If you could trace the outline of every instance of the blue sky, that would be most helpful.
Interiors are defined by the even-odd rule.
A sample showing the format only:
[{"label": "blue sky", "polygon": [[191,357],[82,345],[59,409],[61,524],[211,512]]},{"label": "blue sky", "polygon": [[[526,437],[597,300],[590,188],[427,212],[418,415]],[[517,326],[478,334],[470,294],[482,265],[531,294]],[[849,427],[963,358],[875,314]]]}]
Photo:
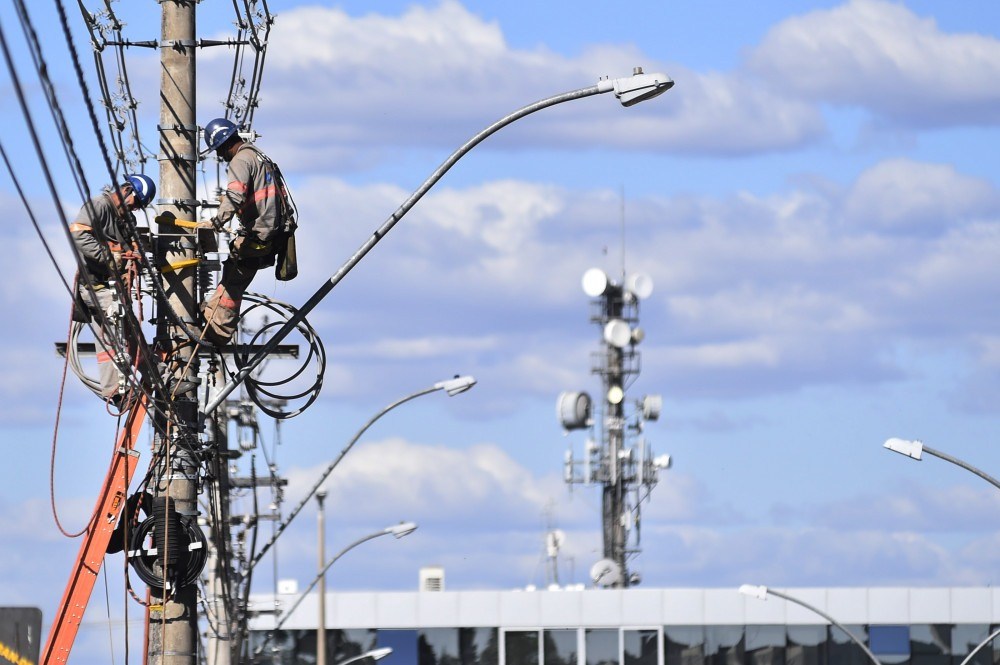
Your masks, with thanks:
[{"label": "blue sky", "polygon": [[[914,463],[880,448],[887,437],[919,438],[996,475],[1000,456],[992,447],[1000,398],[997,302],[1000,198],[996,154],[1000,116],[1000,5],[986,2],[854,2],[644,3],[268,3],[276,14],[255,128],[292,182],[302,212],[302,275],[288,286],[261,275],[254,288],[292,303],[303,302],[452,150],[490,122],[534,100],[630,73],[633,65],[670,74],[677,86],[655,101],[623,110],[609,94],[542,111],[505,129],[466,156],[311,315],[330,356],[323,396],[306,414],[286,424],[277,457],[294,503],[359,426],[386,403],[457,372],[476,375],[480,385],[462,397],[428,396],[401,408],[374,427],[329,481],[330,550],[384,524],[413,519],[422,527],[405,541],[373,543],[332,570],[330,588],[414,588],[420,565],[444,564],[449,589],[504,588],[542,582],[545,514],[564,531],[578,582],[599,551],[599,495],[561,483],[563,451],[582,436],[563,437],[552,407],[562,390],[598,390],[588,366],[599,339],[579,279],[590,266],[619,273],[623,209],[627,268],[652,275],[656,290],[643,305],[643,372],[631,395],[661,393],[665,415],[647,431],[656,449],[675,458],[644,511],[643,552],[636,565],[650,586],[827,585],[983,585],[995,582],[999,501],[994,487],[938,459]],[[0,604],[34,604],[50,616],[79,543],[59,537],[49,510],[49,458],[61,366],[50,345],[65,333],[66,298],[6,176],[0,179],[10,233],[0,298],[15,322],[3,332],[0,428],[11,468],[0,494],[7,544],[0,551]],[[105,468],[115,424],[71,375],[67,381],[56,467],[58,510],[70,529],[85,520]],[[106,178],[53,17],[32,7],[93,188]],[[70,260],[4,73],[3,141],[66,267]],[[308,581],[314,553],[313,515],[305,513],[281,541],[279,576]],[[132,48],[129,65],[147,144],[155,143],[157,64],[151,55]],[[199,122],[220,114],[231,54],[205,53],[199,68]],[[129,4],[126,33],[136,40],[153,38],[155,6]],[[200,5],[199,31],[206,36],[230,34],[228,7]],[[26,55],[11,7],[3,6],[0,19],[27,79]],[[110,563],[110,596],[121,596],[120,561]],[[59,191],[70,215],[81,203],[71,186]],[[46,121],[36,85],[29,89],[40,123]],[[49,122],[44,134],[47,151],[58,153]],[[84,45],[79,15],[69,13]]]}]

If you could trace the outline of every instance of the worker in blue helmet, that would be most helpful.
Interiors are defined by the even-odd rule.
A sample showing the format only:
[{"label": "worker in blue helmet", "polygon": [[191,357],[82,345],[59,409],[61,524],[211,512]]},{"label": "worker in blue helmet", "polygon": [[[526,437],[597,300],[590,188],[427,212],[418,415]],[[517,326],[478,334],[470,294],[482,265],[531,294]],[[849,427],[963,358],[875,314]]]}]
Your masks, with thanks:
[{"label": "worker in blue helmet", "polygon": [[153,201],[157,188],[151,178],[143,174],[127,174],[119,187],[109,187],[86,203],[70,226],[71,235],[81,260],[81,271],[77,276],[77,305],[74,309],[74,317],[77,321],[98,323],[94,328],[98,343],[97,354],[101,396],[116,407],[124,407],[126,390],[119,367],[131,362],[124,355],[134,356],[133,345],[124,340],[120,323],[120,309],[128,303],[116,302],[120,294],[115,285],[124,272],[126,258],[133,257],[132,234],[135,224],[133,211],[145,208]]},{"label": "worker in blue helmet", "polygon": [[203,222],[201,227],[222,231],[238,218],[239,222],[230,245],[230,255],[223,265],[220,284],[203,306],[205,321],[204,338],[216,345],[227,345],[237,329],[241,299],[258,271],[277,264],[275,274],[278,279],[289,280],[295,276],[294,255],[295,206],[278,166],[257,147],[241,137],[235,124],[226,118],[217,118],[206,124],[204,133],[207,150],[213,151],[228,164],[226,188],[221,197],[216,215],[210,222]]}]

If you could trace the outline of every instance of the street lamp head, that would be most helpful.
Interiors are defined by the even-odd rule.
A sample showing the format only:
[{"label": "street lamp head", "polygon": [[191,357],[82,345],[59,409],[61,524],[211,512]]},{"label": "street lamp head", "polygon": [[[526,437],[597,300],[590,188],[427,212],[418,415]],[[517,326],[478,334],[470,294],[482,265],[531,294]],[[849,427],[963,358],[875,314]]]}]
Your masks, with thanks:
[{"label": "street lamp head", "polygon": [[363,661],[369,658],[374,661],[377,661],[391,654],[393,650],[391,647],[384,647],[380,648],[377,648],[339,662],[335,665],[346,665]]},{"label": "street lamp head", "polygon": [[391,647],[383,647],[370,651],[368,654],[369,657],[376,661],[377,661],[391,654],[393,650]]},{"label": "street lamp head", "polygon": [[739,593],[748,596],[754,597],[763,600],[767,600],[768,590],[767,586],[744,584],[739,587]]},{"label": "street lamp head", "polygon": [[635,67],[631,77],[612,79],[603,79],[597,83],[600,92],[614,91],[616,96],[624,107],[628,107],[643,101],[656,97],[670,89],[674,84],[673,80],[662,73],[645,74],[641,67]]},{"label": "street lamp head", "polygon": [[884,443],[884,447],[895,452],[905,455],[915,460],[922,460],[923,446],[922,441],[912,440],[914,441],[897,438],[890,438]]},{"label": "street lamp head", "polygon": [[417,524],[412,522],[403,522],[386,528],[384,533],[393,535],[397,539],[401,538],[411,533],[417,529]]},{"label": "street lamp head", "polygon": [[449,396],[454,396],[462,393],[472,388],[477,383],[473,376],[460,376],[456,375],[454,378],[442,381],[434,384],[434,388],[446,391]]}]

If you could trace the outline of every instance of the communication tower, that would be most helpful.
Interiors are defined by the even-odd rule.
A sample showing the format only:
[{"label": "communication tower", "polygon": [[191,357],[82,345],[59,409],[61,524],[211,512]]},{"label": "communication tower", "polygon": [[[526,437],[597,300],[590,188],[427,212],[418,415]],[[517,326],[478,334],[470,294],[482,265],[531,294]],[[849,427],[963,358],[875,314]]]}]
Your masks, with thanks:
[{"label": "communication tower", "polygon": [[592,356],[591,372],[601,378],[601,398],[595,403],[586,392],[562,392],[557,399],[557,416],[565,431],[585,430],[590,433],[585,443],[582,458],[575,458],[572,443],[565,454],[565,481],[569,484],[601,484],[602,490],[603,558],[591,566],[590,575],[596,585],[606,587],[626,587],[640,583],[639,572],[629,570],[629,561],[640,552],[640,507],[658,481],[660,469],[670,468],[670,455],[655,456],[644,434],[644,423],[658,420],[662,407],[661,395],[647,395],[631,403],[625,393],[640,373],[640,355],[637,349],[645,334],[639,326],[639,302],[652,294],[652,278],[640,273],[624,276],[621,283],[614,282],[599,268],[591,268],[582,278],[583,291],[591,298],[591,321],[601,329],[601,347]]}]

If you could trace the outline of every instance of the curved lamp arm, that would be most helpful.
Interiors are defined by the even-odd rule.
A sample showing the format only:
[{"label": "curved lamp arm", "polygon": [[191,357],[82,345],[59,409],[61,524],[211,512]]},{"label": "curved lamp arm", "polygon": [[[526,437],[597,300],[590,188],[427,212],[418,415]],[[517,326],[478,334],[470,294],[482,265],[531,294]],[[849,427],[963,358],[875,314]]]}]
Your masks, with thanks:
[{"label": "curved lamp arm", "polygon": [[761,600],[766,600],[768,594],[772,595],[801,606],[823,618],[842,631],[856,644],[861,648],[870,659],[874,665],[883,665],[864,643],[850,631],[827,613],[799,599],[763,586],[743,584],[738,588],[741,594],[757,598]]},{"label": "curved lamp arm", "polygon": [[449,156],[372,235],[283,325],[246,364],[230,382],[225,385],[205,407],[204,414],[212,413],[228,396],[347,274],[440,179],[457,161],[489,136],[517,120],[543,109],[562,103],[612,91],[625,107],[658,96],[673,86],[673,81],[663,73],[645,74],[637,67],[632,76],[615,79],[604,78],[596,85],[556,95],[528,105],[500,119],[478,133]]},{"label": "curved lamp arm", "polygon": [[[398,539],[413,532],[418,526],[411,522],[392,526],[367,535],[353,542],[345,547],[333,557],[313,580],[305,591],[301,593],[292,605],[283,613],[281,618],[274,627],[269,631],[267,636],[255,651],[254,656],[259,655],[273,638],[276,632],[281,629],[284,624],[332,565],[350,550],[372,539],[386,535],[392,535]],[[321,597],[318,602],[326,602]]]},{"label": "curved lamp arm", "polygon": [[254,557],[247,568],[248,572],[256,566],[274,543],[282,534],[291,522],[302,510],[333,470],[365,432],[378,420],[388,412],[401,405],[418,397],[438,391],[443,389],[450,397],[466,391],[476,384],[476,380],[470,376],[457,376],[452,379],[441,381],[428,388],[410,394],[386,406],[367,421],[356,433],[335,459],[329,464],[320,477],[310,490],[284,521],[276,529],[271,538]]},{"label": "curved lamp arm", "polygon": [[906,440],[899,438],[890,438],[884,443],[883,447],[911,458],[918,461],[922,460],[922,453],[925,452],[956,465],[982,478],[1000,490],[1000,481],[977,468],[965,462],[946,453],[934,449],[918,440]]},{"label": "curved lamp arm", "polygon": [[1000,629],[998,629],[992,633],[982,642],[973,649],[965,658],[960,665],[968,665],[968,664],[974,656],[977,653],[991,642],[1000,634]]}]

